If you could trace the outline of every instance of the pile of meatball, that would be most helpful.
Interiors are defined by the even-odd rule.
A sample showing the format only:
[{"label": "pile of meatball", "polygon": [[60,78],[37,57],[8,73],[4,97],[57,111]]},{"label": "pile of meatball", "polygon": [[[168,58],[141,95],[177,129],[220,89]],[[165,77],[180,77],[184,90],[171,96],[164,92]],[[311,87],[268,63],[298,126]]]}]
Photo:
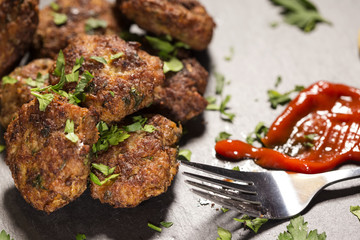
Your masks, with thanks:
[{"label": "pile of meatball", "polygon": [[[201,114],[208,104],[203,95],[208,81],[208,73],[192,55],[194,51],[201,51],[206,49],[211,40],[215,23],[198,0],[119,0],[114,4],[101,0],[58,0],[38,11],[38,0],[0,0],[0,77],[2,81],[0,89],[0,123],[5,128],[6,156],[5,160],[11,171],[16,187],[27,202],[37,209],[50,213],[66,205],[80,196],[89,185],[92,198],[119,208],[134,207],[143,201],[163,193],[167,190],[178,170],[177,154],[178,150],[177,144],[182,134],[181,124]],[[153,49],[145,36],[140,36],[134,41],[125,38],[133,24],[137,24],[147,35],[162,39],[169,39],[186,47],[172,53],[183,65],[181,70],[164,72],[164,61],[158,49]],[[101,136],[99,125],[105,123],[108,128],[129,126],[132,117],[142,115],[146,120],[146,124],[152,126],[153,131],[138,130],[129,132],[128,138],[94,153],[93,148]],[[71,74],[78,64],[78,79],[64,83],[60,92],[52,92],[53,97],[44,110],[34,92],[34,81],[40,79],[43,90],[37,90],[39,94],[48,94],[45,86],[55,86],[63,80],[58,71],[62,55],[65,63],[62,74]],[[71,94],[75,92],[81,79],[86,74],[93,76],[83,89],[84,98],[77,105],[69,101],[64,92]],[[77,141],[69,141],[66,130],[68,121],[73,122],[73,132],[78,137]],[[108,179],[96,165],[112,169],[113,178]],[[26,65],[16,67],[27,52],[31,58]],[[88,177],[92,172],[103,184],[97,184]]]}]

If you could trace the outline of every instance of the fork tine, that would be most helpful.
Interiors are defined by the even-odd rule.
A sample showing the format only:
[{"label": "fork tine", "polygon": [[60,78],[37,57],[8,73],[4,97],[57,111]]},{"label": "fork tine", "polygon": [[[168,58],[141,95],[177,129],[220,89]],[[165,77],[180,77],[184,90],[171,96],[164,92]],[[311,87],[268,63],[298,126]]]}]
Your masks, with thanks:
[{"label": "fork tine", "polygon": [[[194,169],[210,173],[221,177],[225,177],[236,181],[241,181],[247,183],[253,183],[252,178],[254,173],[248,172],[236,171],[208,165],[203,164],[199,163],[182,160],[180,160],[182,164],[194,168]],[[258,174],[262,174],[260,173],[255,173]]]},{"label": "fork tine", "polygon": [[214,193],[219,194],[223,196],[241,201],[250,203],[260,205],[260,203],[257,198],[257,195],[253,194],[246,194],[239,192],[234,192],[225,190],[221,188],[218,188],[207,185],[192,181],[188,180],[185,181],[185,182],[195,187],[197,187],[203,190],[209,191]]},{"label": "fork tine", "polygon": [[183,172],[184,175],[203,181],[210,183],[219,185],[223,187],[232,189],[233,190],[243,192],[245,193],[256,194],[256,189],[254,185],[244,184],[238,184],[221,180],[216,179],[203,176],[187,172]]},{"label": "fork tine", "polygon": [[261,212],[260,207],[259,205],[249,204],[243,203],[237,200],[230,199],[221,197],[216,195],[210,194],[209,193],[194,189],[191,189],[191,191],[200,196],[211,201],[220,205],[231,209],[235,209],[243,213],[253,217],[260,217],[264,215]]}]

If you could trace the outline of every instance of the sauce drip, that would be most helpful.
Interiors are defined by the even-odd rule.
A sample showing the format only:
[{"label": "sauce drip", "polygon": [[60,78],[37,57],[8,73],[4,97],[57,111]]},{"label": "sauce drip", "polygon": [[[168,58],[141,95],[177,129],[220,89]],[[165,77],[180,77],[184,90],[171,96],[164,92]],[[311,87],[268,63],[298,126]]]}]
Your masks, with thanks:
[{"label": "sauce drip", "polygon": [[257,148],[244,142],[237,140],[225,140],[217,142],[215,149],[218,154],[227,158],[236,159],[253,158],[258,165],[267,168],[273,168],[305,173],[315,173],[327,171],[332,169],[346,161],[360,161],[360,90],[349,86],[320,81],[303,90],[294,100],[292,100],[284,111],[275,121],[271,126],[266,136],[262,140],[267,148]]}]

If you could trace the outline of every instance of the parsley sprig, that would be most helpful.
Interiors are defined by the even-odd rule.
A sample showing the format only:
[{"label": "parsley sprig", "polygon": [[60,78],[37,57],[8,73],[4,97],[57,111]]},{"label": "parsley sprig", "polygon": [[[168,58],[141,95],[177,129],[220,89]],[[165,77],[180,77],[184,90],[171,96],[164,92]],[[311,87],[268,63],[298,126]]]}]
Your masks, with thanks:
[{"label": "parsley sprig", "polygon": [[106,178],[104,180],[100,181],[98,177],[92,172],[90,172],[90,178],[92,182],[100,186],[104,185],[105,184],[111,180],[116,178],[121,174],[113,174],[114,171],[116,167],[114,167],[110,168],[110,167],[103,164],[100,164],[92,163],[92,167],[95,169],[99,170]]},{"label": "parsley sprig", "polygon": [[3,229],[0,233],[0,240],[13,240],[15,239],[11,239],[9,234],[6,234],[8,233],[4,230]]},{"label": "parsley sprig", "polygon": [[245,224],[245,225],[251,229],[256,233],[257,233],[259,229],[262,225],[268,221],[268,219],[262,218],[253,218],[247,215],[243,215],[242,218],[238,219],[239,218],[234,218],[234,220]]},{"label": "parsley sprig", "polygon": [[321,16],[316,7],[313,3],[308,0],[270,0],[275,4],[281,6],[283,10],[284,19],[286,23],[296,26],[305,32],[309,32],[315,29],[317,23],[323,22],[331,25],[331,22],[330,22]]},{"label": "parsley sprig", "polygon": [[287,92],[283,94],[282,94],[275,90],[268,90],[267,94],[268,94],[269,101],[271,104],[271,108],[276,109],[278,105],[284,105],[291,101],[290,95],[295,92],[299,92],[303,90],[304,88],[303,86],[297,85],[296,85],[293,90]]},{"label": "parsley sprig", "polygon": [[246,138],[246,142],[250,144],[254,144],[256,142],[260,143],[263,146],[265,146],[263,142],[262,141],[262,137],[263,139],[266,135],[268,131],[268,127],[267,126],[266,127],[264,122],[259,122],[256,126],[254,131],[249,134]]}]

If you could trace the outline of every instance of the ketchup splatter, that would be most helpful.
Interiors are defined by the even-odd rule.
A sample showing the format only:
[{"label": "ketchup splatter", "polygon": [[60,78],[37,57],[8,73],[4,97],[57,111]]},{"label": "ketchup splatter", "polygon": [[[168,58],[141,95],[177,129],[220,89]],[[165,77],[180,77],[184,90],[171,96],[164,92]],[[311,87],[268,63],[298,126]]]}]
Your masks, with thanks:
[{"label": "ketchup splatter", "polygon": [[360,90],[349,86],[320,81],[303,90],[294,100],[292,100],[284,111],[275,121],[271,126],[267,134],[262,140],[266,147],[264,148],[257,148],[244,142],[237,140],[225,140],[217,142],[215,149],[218,154],[231,159],[236,159],[253,158],[258,165],[267,168],[273,168],[305,173],[316,173],[330,170],[343,163],[350,160],[356,161],[360,161]]}]

